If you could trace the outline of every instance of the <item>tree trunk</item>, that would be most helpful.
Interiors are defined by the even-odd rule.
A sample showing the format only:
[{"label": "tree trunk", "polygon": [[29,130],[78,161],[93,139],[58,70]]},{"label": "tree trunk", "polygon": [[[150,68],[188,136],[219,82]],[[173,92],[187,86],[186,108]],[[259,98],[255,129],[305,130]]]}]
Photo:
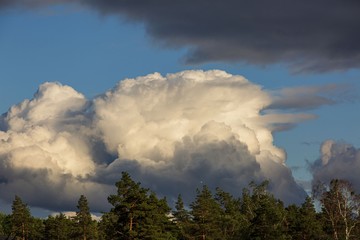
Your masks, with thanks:
[{"label": "tree trunk", "polygon": [[83,226],[83,240],[86,240],[86,226]]},{"label": "tree trunk", "polygon": [[23,222],[22,225],[22,240],[25,240],[25,226]]},{"label": "tree trunk", "polygon": [[132,231],[133,223],[133,218],[134,217],[130,216],[129,229],[130,233]]}]

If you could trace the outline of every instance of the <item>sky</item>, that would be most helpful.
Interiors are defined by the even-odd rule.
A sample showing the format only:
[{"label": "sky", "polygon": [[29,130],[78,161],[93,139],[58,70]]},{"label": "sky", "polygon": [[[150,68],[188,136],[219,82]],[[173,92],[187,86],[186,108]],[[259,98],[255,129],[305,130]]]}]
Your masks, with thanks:
[{"label": "sky", "polygon": [[105,198],[114,191],[114,183],[119,180],[122,171],[128,171],[135,179],[168,199],[170,203],[181,193],[187,201],[191,200],[196,188],[206,184],[213,188],[219,185],[236,196],[251,180],[260,181],[269,178],[271,191],[286,203],[301,203],[315,181],[328,181],[333,178],[345,178],[351,181],[356,189],[360,191],[360,159],[359,114],[360,43],[358,10],[360,5],[357,1],[317,1],[293,3],[282,0],[251,2],[245,1],[132,1],[0,0],[0,112],[4,114],[0,118],[0,208],[7,213],[15,194],[19,195],[30,207],[46,213],[75,210],[77,200],[82,193],[86,195],[94,212],[106,211],[109,207]]}]

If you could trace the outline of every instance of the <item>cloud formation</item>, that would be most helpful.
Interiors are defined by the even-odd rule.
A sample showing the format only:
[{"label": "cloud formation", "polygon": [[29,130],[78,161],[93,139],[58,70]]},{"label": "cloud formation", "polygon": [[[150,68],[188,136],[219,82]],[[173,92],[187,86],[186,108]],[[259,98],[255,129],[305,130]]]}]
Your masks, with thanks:
[{"label": "cloud formation", "polygon": [[360,2],[349,0],[341,1],[331,0],[299,1],[295,2],[283,0],[262,1],[229,0],[225,2],[217,0],[197,1],[182,0],[170,1],[163,0],[149,1],[144,0],[128,1],[100,0],[79,0],[71,1],[65,0],[49,1],[1,0],[0,7],[18,6],[27,7],[42,6],[57,3],[74,3],[94,9],[104,15],[109,14],[121,16],[131,21],[139,22],[144,24],[148,33],[156,42],[168,47],[185,47],[189,50],[185,57],[185,62],[192,64],[215,61],[233,61],[260,65],[276,63],[282,63],[289,64],[292,70],[298,72],[321,72],[360,68],[360,35],[358,30],[360,26]]},{"label": "cloud formation", "polygon": [[205,184],[212,188],[218,186],[236,195],[241,193],[241,189],[251,181],[271,180],[271,191],[287,203],[302,202],[305,192],[295,182],[290,170],[285,166],[286,152],[274,145],[272,133],[280,125],[295,124],[300,121],[311,119],[312,115],[300,113],[282,114],[278,108],[264,113],[278,98],[241,76],[229,74],[220,70],[200,71],[186,71],[163,76],[158,73],[120,81],[113,89],[93,99],[87,99],[73,88],[56,83],[43,83],[32,100],[26,100],[12,107],[0,117],[0,198],[11,203],[14,193],[22,196],[30,205],[47,208],[54,211],[74,210],[75,204],[80,194],[86,195],[94,211],[105,211],[108,206],[106,198],[114,189],[114,183],[119,180],[122,171],[128,171],[137,181],[171,200],[181,193],[188,200],[193,196],[195,188]]},{"label": "cloud formation", "polygon": [[320,151],[321,151],[321,157],[315,161],[313,165],[311,165],[311,170],[313,174],[313,183],[321,182],[325,183],[329,183],[333,179],[344,179],[350,181],[353,185],[356,191],[360,193],[360,179],[359,175],[360,167],[360,149],[353,146],[353,145],[343,142],[337,142],[333,140],[327,140],[322,143]]}]

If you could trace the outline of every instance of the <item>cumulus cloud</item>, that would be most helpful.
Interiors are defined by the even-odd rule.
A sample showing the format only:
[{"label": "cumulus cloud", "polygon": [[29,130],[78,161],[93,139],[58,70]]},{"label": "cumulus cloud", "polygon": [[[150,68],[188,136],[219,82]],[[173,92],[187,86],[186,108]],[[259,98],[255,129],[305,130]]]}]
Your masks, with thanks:
[{"label": "cumulus cloud", "polygon": [[236,61],[245,63],[265,65],[263,64],[282,63],[289,64],[293,71],[321,72],[359,68],[360,58],[360,35],[358,30],[360,26],[360,17],[358,13],[360,9],[360,3],[356,1],[317,0],[309,2],[305,1],[294,2],[285,0],[259,1],[229,0],[225,2],[217,0],[199,1],[180,0],[174,1],[159,0],[153,1],[142,0],[130,1],[98,0],[77,0],[71,1],[65,0],[49,1],[1,0],[0,4],[3,8],[11,6],[35,7],[58,3],[74,3],[94,9],[104,15],[109,14],[122,16],[131,21],[140,22],[144,24],[149,35],[159,42],[168,47],[185,47],[189,50],[185,58],[186,62],[192,64],[214,61]]},{"label": "cumulus cloud", "polygon": [[[0,186],[1,197],[8,201],[16,194],[26,197],[30,204],[42,207],[67,208],[73,205],[78,193],[84,192],[94,196],[99,193],[103,193],[105,189],[110,189],[95,182],[85,181],[88,177],[96,174],[97,165],[91,154],[92,141],[97,141],[91,131],[91,120],[86,114],[89,104],[85,97],[70,87],[55,83],[43,83],[32,100],[25,100],[21,103],[10,108],[8,112],[2,116],[0,136],[0,170],[2,180]],[[103,200],[94,204],[97,208],[106,202]]]},{"label": "cumulus cloud", "polygon": [[43,83],[34,97],[11,107],[0,119],[0,198],[11,203],[14,194],[22,196],[30,205],[47,208],[55,211],[74,210],[78,197],[82,194],[86,195],[94,211],[106,211],[108,205],[106,199],[114,190],[114,183],[119,180],[122,171],[127,171],[145,186],[170,199],[175,198],[179,192],[189,201],[193,195],[195,188],[205,184],[212,188],[218,186],[235,194],[240,194],[243,187],[253,180],[258,181],[270,179],[272,192],[287,203],[302,202],[305,193],[296,183],[290,171],[285,165],[286,155],[284,150],[274,145],[272,132],[280,125],[292,124],[312,118],[312,115],[301,113],[281,113],[281,109],[273,109],[269,112],[263,112],[277,100],[272,94],[241,76],[229,74],[220,70],[204,71],[186,71],[163,76],[158,73],[120,81],[113,89],[93,99],[87,99],[73,88],[56,83]]},{"label": "cumulus cloud", "polygon": [[311,166],[311,170],[313,174],[313,183],[321,182],[328,183],[333,179],[344,179],[350,181],[358,192],[360,192],[360,179],[359,175],[360,167],[360,149],[355,147],[349,143],[341,142],[337,142],[333,140],[327,140],[322,143],[320,150],[321,154],[320,158],[315,161]]}]

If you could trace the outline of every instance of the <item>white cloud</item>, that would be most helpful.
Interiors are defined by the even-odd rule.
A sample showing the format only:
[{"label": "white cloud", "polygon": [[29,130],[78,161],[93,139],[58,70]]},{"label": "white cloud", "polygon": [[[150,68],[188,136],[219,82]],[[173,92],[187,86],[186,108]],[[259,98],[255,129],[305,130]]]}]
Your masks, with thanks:
[{"label": "white cloud", "polygon": [[309,117],[303,114],[260,114],[265,109],[272,104],[273,98],[267,91],[240,76],[233,75],[217,70],[212,71],[188,71],[162,76],[156,73],[134,79],[125,79],[110,91],[92,100],[88,100],[69,86],[64,86],[58,83],[46,83],[40,86],[33,99],[24,101],[12,107],[0,120],[0,197],[10,202],[14,194],[22,196],[30,205],[44,207],[56,210],[69,210],[73,209],[80,194],[86,195],[94,211],[105,211],[107,206],[106,199],[113,189],[115,181],[119,180],[121,171],[128,171],[138,181],[170,199],[180,193],[190,198],[198,184],[206,184],[212,187],[219,186],[238,195],[243,187],[253,180],[260,181],[268,178],[272,181],[271,190],[286,202],[300,202],[305,192],[297,186],[289,170],[285,165],[286,155],[284,150],[277,147],[273,144],[272,130],[276,124],[292,124]]}]

